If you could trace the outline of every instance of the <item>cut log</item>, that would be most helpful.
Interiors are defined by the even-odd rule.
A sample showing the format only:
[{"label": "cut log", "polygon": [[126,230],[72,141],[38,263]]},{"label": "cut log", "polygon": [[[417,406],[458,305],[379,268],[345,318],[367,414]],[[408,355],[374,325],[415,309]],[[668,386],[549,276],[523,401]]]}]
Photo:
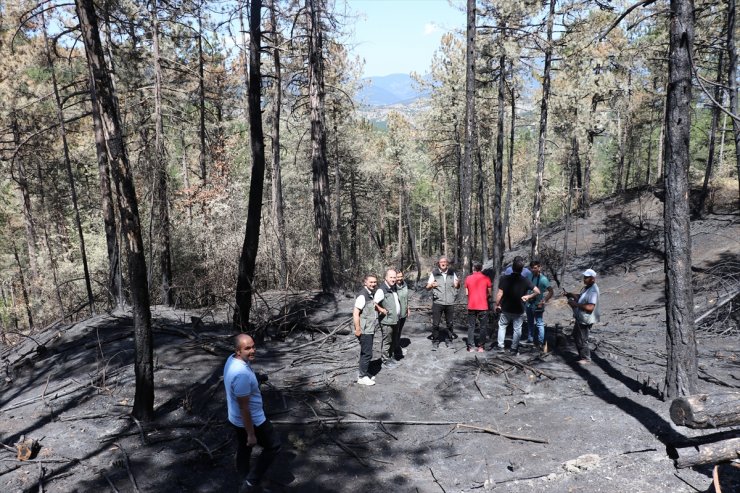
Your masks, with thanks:
[{"label": "cut log", "polygon": [[670,408],[670,417],[676,425],[685,426],[696,429],[713,428],[740,425],[740,392],[724,392],[712,394],[699,394],[691,396],[678,398],[673,401]]},{"label": "cut log", "polygon": [[725,462],[740,458],[740,437],[702,445],[675,449],[675,464],[677,468],[683,468]]}]

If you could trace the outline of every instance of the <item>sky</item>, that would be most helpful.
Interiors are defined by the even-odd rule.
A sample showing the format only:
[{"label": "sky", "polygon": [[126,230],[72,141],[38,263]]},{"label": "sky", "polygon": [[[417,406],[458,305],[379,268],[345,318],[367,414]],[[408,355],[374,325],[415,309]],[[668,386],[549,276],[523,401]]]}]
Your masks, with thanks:
[{"label": "sky", "polygon": [[346,0],[350,14],[354,14],[354,25],[347,25],[348,30],[355,30],[349,37],[349,43],[353,53],[365,60],[363,77],[380,76],[396,73],[409,73],[413,71],[423,74],[428,72],[433,55],[439,46],[442,35],[448,31],[465,29],[466,17],[463,8],[465,4],[464,0],[452,0],[453,6],[446,0]]}]

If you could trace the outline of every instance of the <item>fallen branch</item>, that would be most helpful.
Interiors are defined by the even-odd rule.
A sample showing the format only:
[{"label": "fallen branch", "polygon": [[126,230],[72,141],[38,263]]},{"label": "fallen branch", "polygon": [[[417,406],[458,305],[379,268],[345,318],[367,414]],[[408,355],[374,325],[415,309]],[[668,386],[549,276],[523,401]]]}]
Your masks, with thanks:
[{"label": "fallen branch", "polygon": [[140,493],[137,484],[130,467],[130,463],[128,455],[123,447],[118,443],[113,444],[118,447],[124,455],[125,461],[125,465],[128,475],[133,487],[135,493]]},{"label": "fallen branch", "polygon": [[271,420],[272,424],[306,426],[318,424],[334,424],[338,423],[345,424],[371,424],[394,425],[408,425],[431,426],[456,426],[461,424],[459,422],[447,421],[420,421],[398,420],[355,419],[344,419],[340,417],[334,418],[315,418],[302,421],[278,420]]},{"label": "fallen branch", "polygon": [[480,427],[471,425],[461,424],[457,424],[457,428],[464,428],[471,429],[488,433],[501,436],[508,439],[526,441],[537,443],[542,443],[547,444],[550,442],[545,439],[507,434],[490,428]]},{"label": "fallen branch", "polygon": [[683,468],[725,462],[740,458],[740,437],[706,444],[674,449],[670,451],[674,459],[677,468]]}]

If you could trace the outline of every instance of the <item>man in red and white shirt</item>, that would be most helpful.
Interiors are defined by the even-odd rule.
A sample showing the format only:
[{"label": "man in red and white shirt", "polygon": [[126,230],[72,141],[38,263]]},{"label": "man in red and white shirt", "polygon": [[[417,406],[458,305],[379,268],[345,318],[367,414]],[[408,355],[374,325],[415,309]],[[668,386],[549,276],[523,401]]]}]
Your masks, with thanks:
[{"label": "man in red and white shirt", "polygon": [[[465,279],[465,288],[468,299],[468,325],[467,348],[467,352],[483,352],[488,333],[488,318],[489,302],[492,292],[492,284],[490,278],[482,273],[482,264],[476,261],[473,265],[473,273]],[[479,324],[479,339],[476,346],[474,338],[476,325],[476,320]]]}]

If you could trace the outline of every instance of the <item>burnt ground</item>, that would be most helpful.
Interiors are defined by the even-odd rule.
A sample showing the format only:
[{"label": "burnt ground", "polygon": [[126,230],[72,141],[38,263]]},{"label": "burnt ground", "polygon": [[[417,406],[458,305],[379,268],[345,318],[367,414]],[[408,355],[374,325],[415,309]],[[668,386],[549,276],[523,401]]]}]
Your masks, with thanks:
[{"label": "burnt ground", "polygon": [[[265,293],[257,314],[273,319],[254,366],[270,376],[263,390],[267,410],[285,445],[270,474],[269,489],[276,492],[467,492],[491,490],[517,492],[680,492],[713,491],[711,466],[676,470],[667,450],[701,437],[739,436],[739,430],[692,430],[672,425],[662,394],[666,358],[660,203],[649,193],[637,193],[630,201],[610,200],[596,207],[591,217],[578,219],[570,232],[573,247],[563,283],[571,291],[579,288],[579,272],[590,266],[600,273],[602,321],[592,333],[593,365],[579,366],[569,332],[571,316],[562,298],[555,299],[546,310],[549,353],[524,352],[519,356],[465,352],[464,304],[459,305],[456,330],[460,338],[450,347],[431,352],[429,298],[418,290],[412,296],[412,314],[403,335],[408,354],[396,370],[382,370],[375,361],[377,385],[365,388],[356,384],[357,343],[348,332],[352,302],[351,293],[327,301],[314,293]],[[0,405],[0,491],[82,492],[87,491],[158,491],[209,492],[236,491],[230,431],[226,428],[221,368],[231,348],[228,309],[191,311],[154,307],[153,314],[156,351],[156,421],[138,424],[130,416],[134,393],[132,320],[124,313],[99,315],[72,325],[57,325],[28,336],[7,335],[14,344],[2,346],[3,383]],[[709,312],[697,326],[700,390],[709,393],[740,388],[737,300],[740,283],[740,219],[734,207],[692,223],[696,316]],[[740,469],[725,463],[718,470],[723,492],[740,491]],[[34,460],[19,462],[13,447],[22,437],[38,439],[41,448]],[[562,245],[562,227],[554,226],[544,238],[548,245]],[[191,316],[202,318],[203,324],[191,323]],[[479,430],[496,430],[506,437]]]}]

